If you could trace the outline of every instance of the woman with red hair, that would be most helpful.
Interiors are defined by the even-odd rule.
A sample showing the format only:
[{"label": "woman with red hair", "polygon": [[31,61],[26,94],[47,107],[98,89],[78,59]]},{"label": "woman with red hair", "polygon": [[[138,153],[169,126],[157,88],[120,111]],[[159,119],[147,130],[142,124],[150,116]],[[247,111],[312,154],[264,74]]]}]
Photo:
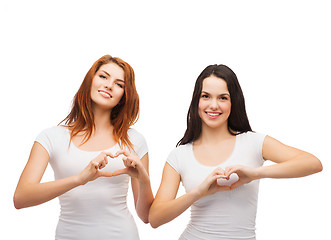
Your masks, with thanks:
[{"label": "woman with red hair", "polygon": [[[32,148],[29,159],[18,183],[14,197],[14,204],[17,209],[33,206],[46,202],[59,196],[61,211],[56,231],[56,239],[139,239],[138,231],[132,216],[127,207],[126,199],[130,177],[137,214],[147,224],[150,205],[154,199],[150,184],[148,169],[148,150],[144,137],[138,132],[130,127],[137,121],[139,110],[139,98],[136,90],[134,72],[131,66],[121,59],[105,55],[95,62],[86,75],[74,99],[72,108],[68,116],[57,126],[49,128],[41,132],[36,139]],[[49,161],[54,171],[55,181],[40,183]]]}]

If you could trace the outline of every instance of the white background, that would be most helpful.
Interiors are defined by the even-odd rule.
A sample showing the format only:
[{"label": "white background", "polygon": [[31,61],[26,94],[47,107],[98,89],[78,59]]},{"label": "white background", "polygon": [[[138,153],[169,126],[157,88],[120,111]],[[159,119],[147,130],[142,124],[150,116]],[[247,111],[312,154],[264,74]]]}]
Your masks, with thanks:
[{"label": "white background", "polygon": [[[14,208],[12,198],[19,177],[26,163],[35,137],[45,128],[56,125],[68,114],[72,99],[88,70],[96,59],[105,54],[121,57],[135,69],[137,87],[141,102],[141,116],[135,128],[144,135],[149,145],[151,181],[154,195],[158,188],[164,163],[168,154],[182,136],[186,125],[186,115],[197,76],[209,64],[227,64],[237,75],[245,95],[248,115],[253,130],[267,134],[289,145],[311,152],[321,159],[325,170],[321,173],[301,179],[261,180],[257,221],[257,236],[259,240],[326,239],[330,236],[330,223],[327,219],[331,213],[329,158],[330,140],[330,68],[331,44],[330,29],[331,17],[328,1],[155,1],[22,1],[7,0],[0,3],[1,42],[0,46],[1,116],[1,183],[0,213],[2,217],[1,238],[10,239],[53,239],[59,212],[59,206],[57,198],[42,205],[20,210]],[[177,239],[189,220],[189,210],[172,222],[155,229],[136,220],[142,240],[157,239]],[[53,180],[53,173],[49,166],[42,181]],[[131,189],[129,207],[133,209]]]}]

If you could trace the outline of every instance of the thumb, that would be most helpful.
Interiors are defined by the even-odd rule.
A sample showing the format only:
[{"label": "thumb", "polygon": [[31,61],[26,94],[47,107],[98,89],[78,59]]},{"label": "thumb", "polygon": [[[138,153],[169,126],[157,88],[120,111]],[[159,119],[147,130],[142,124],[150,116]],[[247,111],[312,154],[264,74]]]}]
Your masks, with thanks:
[{"label": "thumb", "polygon": [[99,172],[100,177],[110,177],[114,176],[112,172],[100,171]]},{"label": "thumb", "polygon": [[117,171],[112,172],[112,176],[116,176],[124,174],[127,174],[128,173],[128,169],[126,168],[122,168],[124,169],[115,170]]}]

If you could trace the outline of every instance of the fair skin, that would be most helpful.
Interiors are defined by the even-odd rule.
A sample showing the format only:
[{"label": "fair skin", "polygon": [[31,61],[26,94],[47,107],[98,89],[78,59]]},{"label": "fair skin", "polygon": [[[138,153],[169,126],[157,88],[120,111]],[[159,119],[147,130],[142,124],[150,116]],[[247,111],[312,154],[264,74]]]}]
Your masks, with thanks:
[{"label": "fair skin", "polygon": [[[48,153],[42,145],[37,142],[35,142],[32,148],[28,162],[23,171],[15,192],[14,199],[14,204],[17,209],[38,205],[57,197],[76,187],[83,185],[100,177],[110,177],[122,174],[127,174],[131,176],[132,187],[135,205],[138,216],[147,224],[149,209],[154,198],[151,189],[148,170],[149,161],[147,153],[141,158],[125,150],[120,151],[114,154],[107,152],[102,152],[87,165],[79,174],[66,178],[48,182],[41,183],[42,178],[48,164],[49,158]],[[116,144],[113,134],[113,128],[109,117],[113,108],[117,105],[124,93],[124,71],[117,65],[113,63],[109,63],[101,66],[95,75],[92,82],[91,93],[92,104],[95,123],[95,128],[89,140],[84,143],[84,133],[80,133],[72,138],[72,144],[84,151],[100,151],[110,148]],[[117,157],[122,154],[124,155],[123,161],[125,168],[114,173],[101,171],[112,159]]]},{"label": "fair skin", "polygon": [[[151,226],[155,228],[172,220],[182,213],[196,201],[206,196],[221,191],[230,191],[242,185],[258,179],[267,178],[293,178],[306,176],[318,172],[322,170],[322,166],[319,160],[311,154],[283,144],[272,137],[266,136],[263,145],[262,155],[265,160],[269,160],[277,164],[269,166],[263,166],[256,168],[241,165],[231,166],[224,169],[216,167],[227,159],[231,154],[234,149],[235,141],[235,136],[231,135],[228,129],[228,118],[231,108],[231,99],[226,82],[222,79],[212,75],[204,79],[201,96],[199,101],[198,112],[202,122],[202,130],[201,135],[193,144],[193,150],[195,157],[201,164],[209,166],[215,166],[215,170],[197,187],[189,192],[176,199],[181,177],[168,163],[165,164],[160,186],[150,211],[149,217]],[[223,178],[228,179],[233,172],[239,176],[239,180],[230,186],[221,186],[217,184],[217,179]]]}]

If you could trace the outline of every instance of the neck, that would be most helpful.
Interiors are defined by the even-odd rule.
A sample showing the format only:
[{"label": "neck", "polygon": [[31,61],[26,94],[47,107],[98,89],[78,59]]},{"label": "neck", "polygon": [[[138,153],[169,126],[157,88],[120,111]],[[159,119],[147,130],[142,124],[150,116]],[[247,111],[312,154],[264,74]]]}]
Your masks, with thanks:
[{"label": "neck", "polygon": [[229,132],[227,125],[228,124],[225,124],[217,128],[211,128],[207,126],[204,124],[202,124],[202,129],[201,136],[197,139],[196,143],[199,144],[217,144],[220,142],[230,138],[234,136]]},{"label": "neck", "polygon": [[94,108],[93,112],[94,116],[94,120],[95,126],[94,132],[96,133],[100,131],[102,131],[102,132],[111,130],[112,132],[113,127],[110,120],[111,110],[105,110],[97,108]]}]

